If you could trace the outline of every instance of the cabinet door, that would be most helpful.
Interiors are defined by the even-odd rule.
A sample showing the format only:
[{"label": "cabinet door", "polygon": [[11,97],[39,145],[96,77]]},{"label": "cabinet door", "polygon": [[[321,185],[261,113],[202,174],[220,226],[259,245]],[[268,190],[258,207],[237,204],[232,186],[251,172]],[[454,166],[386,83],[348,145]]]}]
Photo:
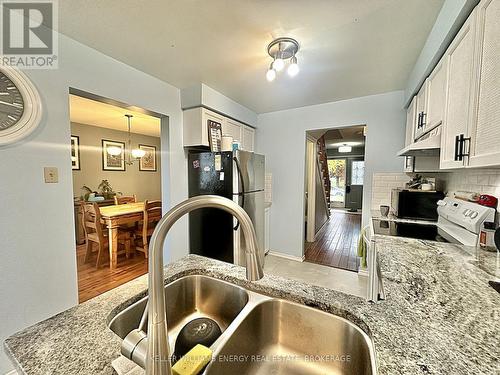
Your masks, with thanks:
[{"label": "cabinet door", "polygon": [[242,145],[242,150],[254,152],[254,139],[255,131],[252,127],[244,126],[243,129],[243,133],[242,142],[241,147]]},{"label": "cabinet door", "polygon": [[202,134],[202,139],[203,145],[209,145],[208,119],[209,120],[210,120],[221,124],[223,130],[224,127],[226,118],[223,116],[204,108],[203,107],[202,122],[202,130],[201,128]]},{"label": "cabinet door", "polygon": [[477,8],[478,12],[476,54],[476,81],[478,85],[475,97],[475,111],[470,133],[471,138],[470,145],[470,155],[469,165],[475,167],[500,165],[500,0],[483,0]]},{"label": "cabinet door", "polygon": [[456,137],[462,134],[467,135],[472,112],[472,102],[470,96],[473,85],[473,61],[475,37],[476,13],[474,10],[459,32],[446,52],[447,60],[447,91],[441,142],[440,168],[444,169],[459,168],[464,167],[464,161],[456,160],[455,156],[457,149]]},{"label": "cabinet door", "polygon": [[417,121],[415,131],[415,140],[422,136],[425,131],[425,120],[427,108],[427,102],[428,92],[427,88],[428,82],[427,78],[422,86],[416,97],[417,103],[416,105],[417,109]]},{"label": "cabinet door", "polygon": [[233,136],[233,141],[236,141],[241,142],[242,140],[242,131],[243,125],[235,121],[227,118],[223,126],[223,135]]},{"label": "cabinet door", "polygon": [[428,91],[428,95],[426,116],[424,116],[425,126],[425,130],[426,132],[431,130],[437,126],[441,125],[443,121],[444,110],[446,95],[446,82],[447,84],[446,66],[447,56],[445,55],[435,68],[429,77],[427,89]]},{"label": "cabinet door", "polygon": [[416,97],[414,97],[411,102],[407,110],[406,124],[406,128],[405,147],[413,143],[414,139],[415,130],[417,117],[416,115],[417,111],[416,106]]}]

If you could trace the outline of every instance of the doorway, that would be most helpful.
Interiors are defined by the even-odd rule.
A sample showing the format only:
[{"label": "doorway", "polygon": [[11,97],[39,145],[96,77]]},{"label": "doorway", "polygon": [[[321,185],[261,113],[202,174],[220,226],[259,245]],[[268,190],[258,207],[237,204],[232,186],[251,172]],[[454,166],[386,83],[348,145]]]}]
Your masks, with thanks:
[{"label": "doorway", "polygon": [[[161,217],[161,142],[160,137],[162,126],[167,117],[156,113],[72,89],[69,96],[70,112],[72,179],[73,185],[78,292],[78,298],[81,303],[149,272],[147,258],[149,235],[144,236],[144,210],[153,205],[157,207],[155,213]],[[146,228],[154,228],[155,221],[149,219]],[[153,217],[152,211],[148,217]]]},{"label": "doorway", "polygon": [[[307,188],[306,201],[306,220],[307,224],[304,251],[305,261],[357,272],[359,267],[359,259],[357,255],[357,246],[361,225],[361,212],[363,197],[365,146],[365,126],[352,126],[344,128],[308,132],[308,151],[306,155],[310,155],[310,141],[314,137],[317,155],[315,163],[306,158],[306,184]],[[327,218],[317,214],[322,208],[321,202],[326,202]],[[323,180],[316,180],[314,185],[314,178],[311,174],[311,170],[316,172]],[[308,218],[316,221],[314,226],[308,222]],[[316,200],[312,200],[313,195]],[[325,198],[321,199],[322,194]]]},{"label": "doorway", "polygon": [[346,172],[347,159],[328,159],[328,167],[331,184],[330,195],[330,201],[333,207],[340,208],[344,208],[346,203],[346,186],[347,170]]}]

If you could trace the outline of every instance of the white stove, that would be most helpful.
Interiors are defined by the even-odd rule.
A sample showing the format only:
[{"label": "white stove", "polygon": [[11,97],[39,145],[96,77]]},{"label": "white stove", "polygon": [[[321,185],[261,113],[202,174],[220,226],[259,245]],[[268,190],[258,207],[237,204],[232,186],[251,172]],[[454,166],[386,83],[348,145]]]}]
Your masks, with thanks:
[{"label": "white stove", "polygon": [[495,221],[496,210],[490,207],[482,206],[476,203],[470,202],[448,197],[438,201],[438,219],[437,226],[439,235],[451,242],[458,243],[468,246],[477,246],[479,242],[479,235],[483,222],[488,221]]}]

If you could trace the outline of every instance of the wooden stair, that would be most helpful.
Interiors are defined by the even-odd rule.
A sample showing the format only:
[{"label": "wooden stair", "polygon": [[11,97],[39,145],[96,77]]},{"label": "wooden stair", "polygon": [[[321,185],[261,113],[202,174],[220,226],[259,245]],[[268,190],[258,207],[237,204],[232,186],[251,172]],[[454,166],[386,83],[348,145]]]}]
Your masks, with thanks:
[{"label": "wooden stair", "polygon": [[329,210],[331,206],[330,197],[331,184],[328,167],[327,153],[326,148],[324,136],[318,139],[317,144],[318,159],[320,164],[321,175],[323,182],[325,196],[328,207]]}]

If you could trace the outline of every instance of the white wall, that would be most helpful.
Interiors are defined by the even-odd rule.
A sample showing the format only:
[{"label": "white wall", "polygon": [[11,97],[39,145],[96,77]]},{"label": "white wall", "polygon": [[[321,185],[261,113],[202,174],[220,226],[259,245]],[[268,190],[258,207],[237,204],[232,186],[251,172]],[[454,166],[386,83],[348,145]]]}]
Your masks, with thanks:
[{"label": "white wall", "polygon": [[[59,35],[59,69],[25,71],[38,88],[43,101],[44,114],[40,128],[23,143],[0,149],[0,239],[0,341],[14,332],[77,304],[76,256],[74,243],[72,175],[69,150],[70,130],[68,89],[73,87],[170,116],[168,130],[162,129],[162,198],[166,207],[187,197],[186,159],[182,145],[182,115],[179,89],[145,74],[64,36]],[[187,253],[187,218],[173,227],[165,260],[178,258]],[[59,184],[43,184],[43,166],[55,166],[59,168]],[[2,351],[0,355],[0,373],[6,373],[12,367]]]},{"label": "white wall", "polygon": [[258,130],[256,136],[256,152],[266,154],[266,169],[273,174],[273,204],[271,210],[271,221],[270,246],[272,251],[284,253],[296,257],[302,257],[304,236],[304,179],[306,130],[324,129],[367,124],[366,153],[366,172],[363,196],[363,220],[368,220],[371,198],[372,173],[377,172],[402,172],[403,160],[395,154],[403,147],[405,115],[403,105],[404,91],[397,91],[383,94],[263,114],[258,116]]},{"label": "white wall", "polygon": [[408,104],[425,79],[431,72],[440,59],[474,7],[478,4],[479,0],[446,0],[443,5],[441,10],[421,52],[411,73],[410,73],[405,92],[405,103]]}]

